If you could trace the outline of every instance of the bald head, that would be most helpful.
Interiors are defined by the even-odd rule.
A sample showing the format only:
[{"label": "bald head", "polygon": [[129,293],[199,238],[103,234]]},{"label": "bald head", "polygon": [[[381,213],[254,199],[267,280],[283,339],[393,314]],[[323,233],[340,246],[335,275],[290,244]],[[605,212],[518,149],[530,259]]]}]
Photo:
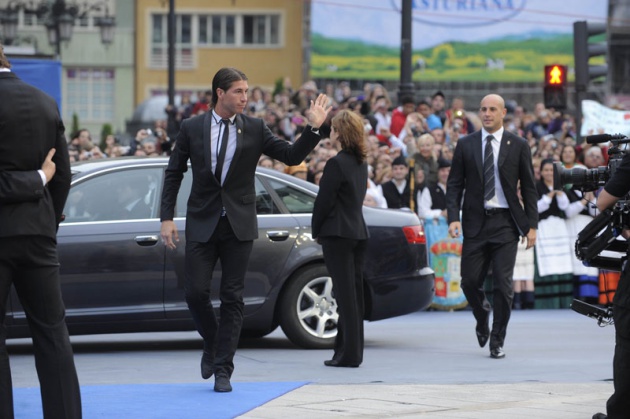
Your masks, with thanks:
[{"label": "bald head", "polygon": [[489,102],[494,104],[500,106],[501,110],[505,108],[505,102],[503,98],[500,95],[496,94],[488,94],[482,99],[481,104],[485,102]]},{"label": "bald head", "polygon": [[489,94],[483,98],[480,104],[479,116],[482,121],[482,124],[485,130],[489,133],[493,133],[500,129],[503,125],[503,119],[506,114],[505,103],[503,98],[496,94]]}]

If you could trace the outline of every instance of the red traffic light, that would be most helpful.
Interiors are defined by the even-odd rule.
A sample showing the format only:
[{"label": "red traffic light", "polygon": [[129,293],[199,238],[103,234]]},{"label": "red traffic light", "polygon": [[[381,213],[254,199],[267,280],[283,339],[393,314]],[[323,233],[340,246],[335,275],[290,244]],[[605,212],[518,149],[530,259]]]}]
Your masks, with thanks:
[{"label": "red traffic light", "polygon": [[567,65],[546,65],[545,68],[545,86],[566,86]]}]

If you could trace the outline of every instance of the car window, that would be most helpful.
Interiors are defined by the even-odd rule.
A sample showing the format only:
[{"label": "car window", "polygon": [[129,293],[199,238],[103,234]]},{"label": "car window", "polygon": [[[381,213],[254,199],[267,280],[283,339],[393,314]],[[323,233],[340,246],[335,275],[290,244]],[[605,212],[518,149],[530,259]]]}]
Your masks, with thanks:
[{"label": "car window", "polygon": [[156,218],[159,205],[158,189],[161,182],[161,170],[157,168],[144,168],[121,170],[107,173],[90,178],[73,186],[69,194],[64,210],[65,222],[117,221]]},{"label": "car window", "polygon": [[257,177],[255,180],[256,198],[256,211],[258,215],[271,214],[279,214],[280,211],[273,200],[271,196],[265,187]]},{"label": "car window", "polygon": [[315,197],[305,192],[286,183],[285,183],[270,179],[269,183],[278,195],[285,205],[290,213],[295,214],[308,213],[312,213],[315,199]]},{"label": "car window", "polygon": [[[278,214],[280,211],[265,187],[257,177],[255,180],[256,198],[256,210],[258,215],[267,214]],[[192,185],[192,172],[187,170],[184,174],[178,195],[176,204],[175,217],[185,217],[186,215],[187,203]]]}]

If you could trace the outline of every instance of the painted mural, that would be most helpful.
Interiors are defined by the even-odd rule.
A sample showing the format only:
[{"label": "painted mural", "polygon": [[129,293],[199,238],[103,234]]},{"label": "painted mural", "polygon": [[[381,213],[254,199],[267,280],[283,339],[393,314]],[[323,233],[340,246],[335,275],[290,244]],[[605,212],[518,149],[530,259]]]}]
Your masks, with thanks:
[{"label": "painted mural", "polygon": [[[414,81],[541,81],[544,65],[552,63],[573,66],[573,21],[584,20],[591,22],[604,22],[607,16],[608,0],[479,0],[412,0],[412,57]],[[402,0],[312,0],[312,41],[311,76],[315,78],[397,80],[400,76],[401,12]]]}]

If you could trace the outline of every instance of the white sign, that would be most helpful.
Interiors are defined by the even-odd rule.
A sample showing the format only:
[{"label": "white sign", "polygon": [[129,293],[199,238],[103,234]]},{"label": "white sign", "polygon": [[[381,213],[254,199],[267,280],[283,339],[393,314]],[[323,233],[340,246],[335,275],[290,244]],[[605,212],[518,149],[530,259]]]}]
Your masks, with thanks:
[{"label": "white sign", "polygon": [[583,119],[581,129],[581,136],[585,136],[599,134],[617,134],[630,135],[630,111],[618,110],[612,109],[602,105],[598,102],[590,100],[584,100],[582,103],[582,109]]}]

